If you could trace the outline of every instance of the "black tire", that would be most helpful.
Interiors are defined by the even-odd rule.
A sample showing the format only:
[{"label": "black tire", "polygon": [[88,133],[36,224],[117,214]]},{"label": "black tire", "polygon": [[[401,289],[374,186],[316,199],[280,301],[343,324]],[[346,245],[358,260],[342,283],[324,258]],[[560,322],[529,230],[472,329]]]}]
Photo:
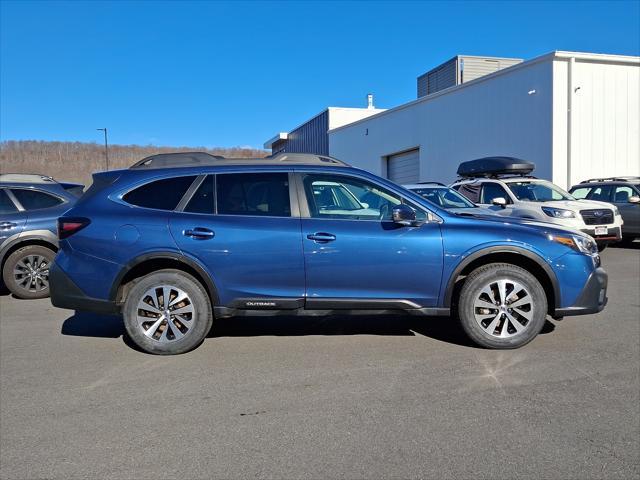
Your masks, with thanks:
[{"label": "black tire", "polygon": [[14,296],[24,299],[34,299],[45,298],[50,295],[49,283],[49,268],[55,256],[55,252],[51,249],[40,245],[27,245],[16,250],[8,257],[4,265],[2,274],[4,283],[7,288]]},{"label": "black tire", "polygon": [[[185,353],[195,348],[202,343],[212,327],[212,309],[210,300],[204,287],[192,276],[180,270],[166,269],[149,274],[136,281],[128,293],[123,307],[123,317],[126,330],[130,338],[139,348],[148,353],[162,355],[171,355]],[[169,287],[169,311],[188,309],[190,304],[194,313],[175,315],[169,314],[171,323],[161,319],[162,313],[155,313],[150,310],[139,309],[139,304],[142,300],[147,305],[156,304],[162,308],[154,310],[166,312],[162,286]],[[186,300],[177,302],[181,292],[187,296]],[[148,322],[139,322],[139,318],[143,320],[150,314]],[[148,295],[149,290],[154,293]],[[155,294],[155,301],[151,298]]]},{"label": "black tire", "polygon": [[601,252],[602,252],[607,248],[608,244],[601,243],[597,243],[598,251]]},{"label": "black tire", "polygon": [[[493,263],[481,267],[473,271],[466,279],[460,293],[458,304],[458,315],[462,328],[471,340],[482,347],[494,349],[511,349],[520,347],[528,343],[539,334],[545,324],[547,311],[547,299],[543,288],[538,280],[532,274],[520,267],[511,264]],[[486,288],[494,294],[494,299],[500,298],[498,282],[505,281],[505,306],[491,305],[491,308],[485,308],[486,299],[493,299],[482,290]],[[529,303],[515,308],[509,308],[509,303],[516,305],[527,295],[530,300],[522,300]],[[517,294],[522,294],[522,298],[515,299]],[[530,316],[528,321],[524,315]],[[488,318],[480,320],[484,315]],[[488,333],[487,329],[491,329],[492,333]],[[509,284],[512,288],[509,292]]]}]

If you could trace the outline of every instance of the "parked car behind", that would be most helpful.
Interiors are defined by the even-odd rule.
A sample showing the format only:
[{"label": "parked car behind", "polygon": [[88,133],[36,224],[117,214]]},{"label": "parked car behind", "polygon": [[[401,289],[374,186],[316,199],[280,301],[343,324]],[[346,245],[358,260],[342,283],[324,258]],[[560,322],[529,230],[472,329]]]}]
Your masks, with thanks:
[{"label": "parked car behind", "polygon": [[570,192],[575,198],[592,201],[594,200],[608,202],[614,205],[619,211],[624,222],[622,229],[622,242],[628,244],[640,237],[640,177],[612,177],[586,180],[577,185],[571,187]]},{"label": "parked car behind", "polygon": [[412,191],[423,197],[424,199],[453,213],[475,215],[494,214],[488,207],[481,207],[473,203],[465,197],[452,188],[438,182],[425,182],[416,184],[403,185],[403,187]]},{"label": "parked car behind", "polygon": [[83,186],[75,183],[61,183],[48,176],[27,174],[0,174],[0,266],[4,285],[18,298],[41,298],[49,296],[49,268],[57,250],[57,218],[74,204],[82,192]]},{"label": "parked car behind", "polygon": [[[592,237],[550,224],[495,216],[471,217],[456,215],[387,180],[326,156],[282,154],[262,159],[222,159],[199,153],[152,156],[128,169],[94,174],[94,183],[75,206],[59,219],[60,250],[51,269],[52,302],[56,307],[122,314],[128,335],[144,351],[159,354],[183,353],[202,343],[214,319],[256,312],[269,315],[364,311],[401,311],[418,316],[445,315],[457,310],[464,331],[479,345],[492,348],[515,348],[530,342],[542,329],[546,316],[579,315],[601,311],[606,303],[607,279]],[[351,200],[342,202],[335,197],[343,195]]]},{"label": "parked car behind", "polygon": [[620,241],[622,235],[621,229],[623,221],[618,210],[614,205],[600,201],[578,201],[572,195],[550,182],[529,175],[535,168],[535,164],[511,157],[489,157],[462,163],[458,169],[459,179],[451,186],[475,203],[489,207],[498,215],[531,219],[552,223],[579,230],[593,237],[602,250],[608,243]]}]

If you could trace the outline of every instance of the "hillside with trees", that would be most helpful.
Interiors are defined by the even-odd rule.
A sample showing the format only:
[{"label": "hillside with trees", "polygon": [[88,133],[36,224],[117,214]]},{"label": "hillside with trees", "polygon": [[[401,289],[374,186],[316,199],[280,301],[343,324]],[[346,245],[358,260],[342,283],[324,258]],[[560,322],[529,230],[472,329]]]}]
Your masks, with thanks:
[{"label": "hillside with trees", "polygon": [[[82,183],[86,185],[90,185],[92,172],[106,170],[104,145],[95,143],[38,141],[32,140],[22,141],[0,141],[0,173],[35,173],[52,176],[57,179]],[[270,153],[263,150],[235,147],[227,148],[183,147],[169,147],[126,145],[109,145],[109,169],[126,168],[145,157],[158,153],[163,153],[187,151],[201,151],[216,155],[220,155],[228,157],[263,157]]]}]

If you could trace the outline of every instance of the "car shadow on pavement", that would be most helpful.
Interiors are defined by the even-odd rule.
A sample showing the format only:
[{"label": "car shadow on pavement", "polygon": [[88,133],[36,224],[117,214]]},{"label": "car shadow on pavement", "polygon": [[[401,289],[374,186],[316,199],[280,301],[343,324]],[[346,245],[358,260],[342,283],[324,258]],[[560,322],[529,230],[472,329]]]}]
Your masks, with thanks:
[{"label": "car shadow on pavement", "polygon": [[93,313],[75,312],[75,314],[65,320],[60,331],[63,335],[74,336],[114,338],[122,337],[125,332],[124,325],[121,316],[109,315],[101,315]]},{"label": "car shadow on pavement", "polygon": [[634,242],[630,243],[615,243],[610,245],[610,247],[618,249],[635,250],[640,250],[640,241],[636,240]]},{"label": "car shadow on pavement", "polygon": [[[420,318],[407,315],[369,315],[285,316],[274,317],[257,315],[217,319],[214,324],[207,338],[270,336],[300,336],[319,335],[323,336],[346,335],[423,336],[447,343],[475,348],[479,348],[469,341],[455,320],[449,317],[436,317]],[[61,335],[91,337],[114,338],[122,337],[124,342],[132,348],[139,350],[126,334],[121,316],[101,315],[81,312],[77,312],[63,322]],[[541,334],[550,333],[555,329],[554,324],[547,320]]]}]

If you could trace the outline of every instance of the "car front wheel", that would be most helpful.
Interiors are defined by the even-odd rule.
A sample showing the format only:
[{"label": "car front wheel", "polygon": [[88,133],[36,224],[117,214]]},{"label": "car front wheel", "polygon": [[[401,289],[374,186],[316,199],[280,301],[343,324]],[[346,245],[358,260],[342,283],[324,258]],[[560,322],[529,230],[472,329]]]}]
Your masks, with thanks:
[{"label": "car front wheel", "polygon": [[212,323],[212,310],[208,295],[203,286],[192,276],[182,271],[166,269],[152,273],[142,278],[134,284],[127,295],[123,310],[124,325],[129,336],[137,346],[146,352],[154,354],[167,355],[184,353],[198,346],[210,331]]},{"label": "car front wheel", "polygon": [[497,349],[511,349],[521,347],[535,338],[544,326],[547,312],[547,299],[543,288],[537,279],[532,274],[520,267],[510,264],[495,263],[478,268],[468,276],[461,290],[458,305],[458,312],[461,325],[465,332],[474,342],[483,347]]}]

